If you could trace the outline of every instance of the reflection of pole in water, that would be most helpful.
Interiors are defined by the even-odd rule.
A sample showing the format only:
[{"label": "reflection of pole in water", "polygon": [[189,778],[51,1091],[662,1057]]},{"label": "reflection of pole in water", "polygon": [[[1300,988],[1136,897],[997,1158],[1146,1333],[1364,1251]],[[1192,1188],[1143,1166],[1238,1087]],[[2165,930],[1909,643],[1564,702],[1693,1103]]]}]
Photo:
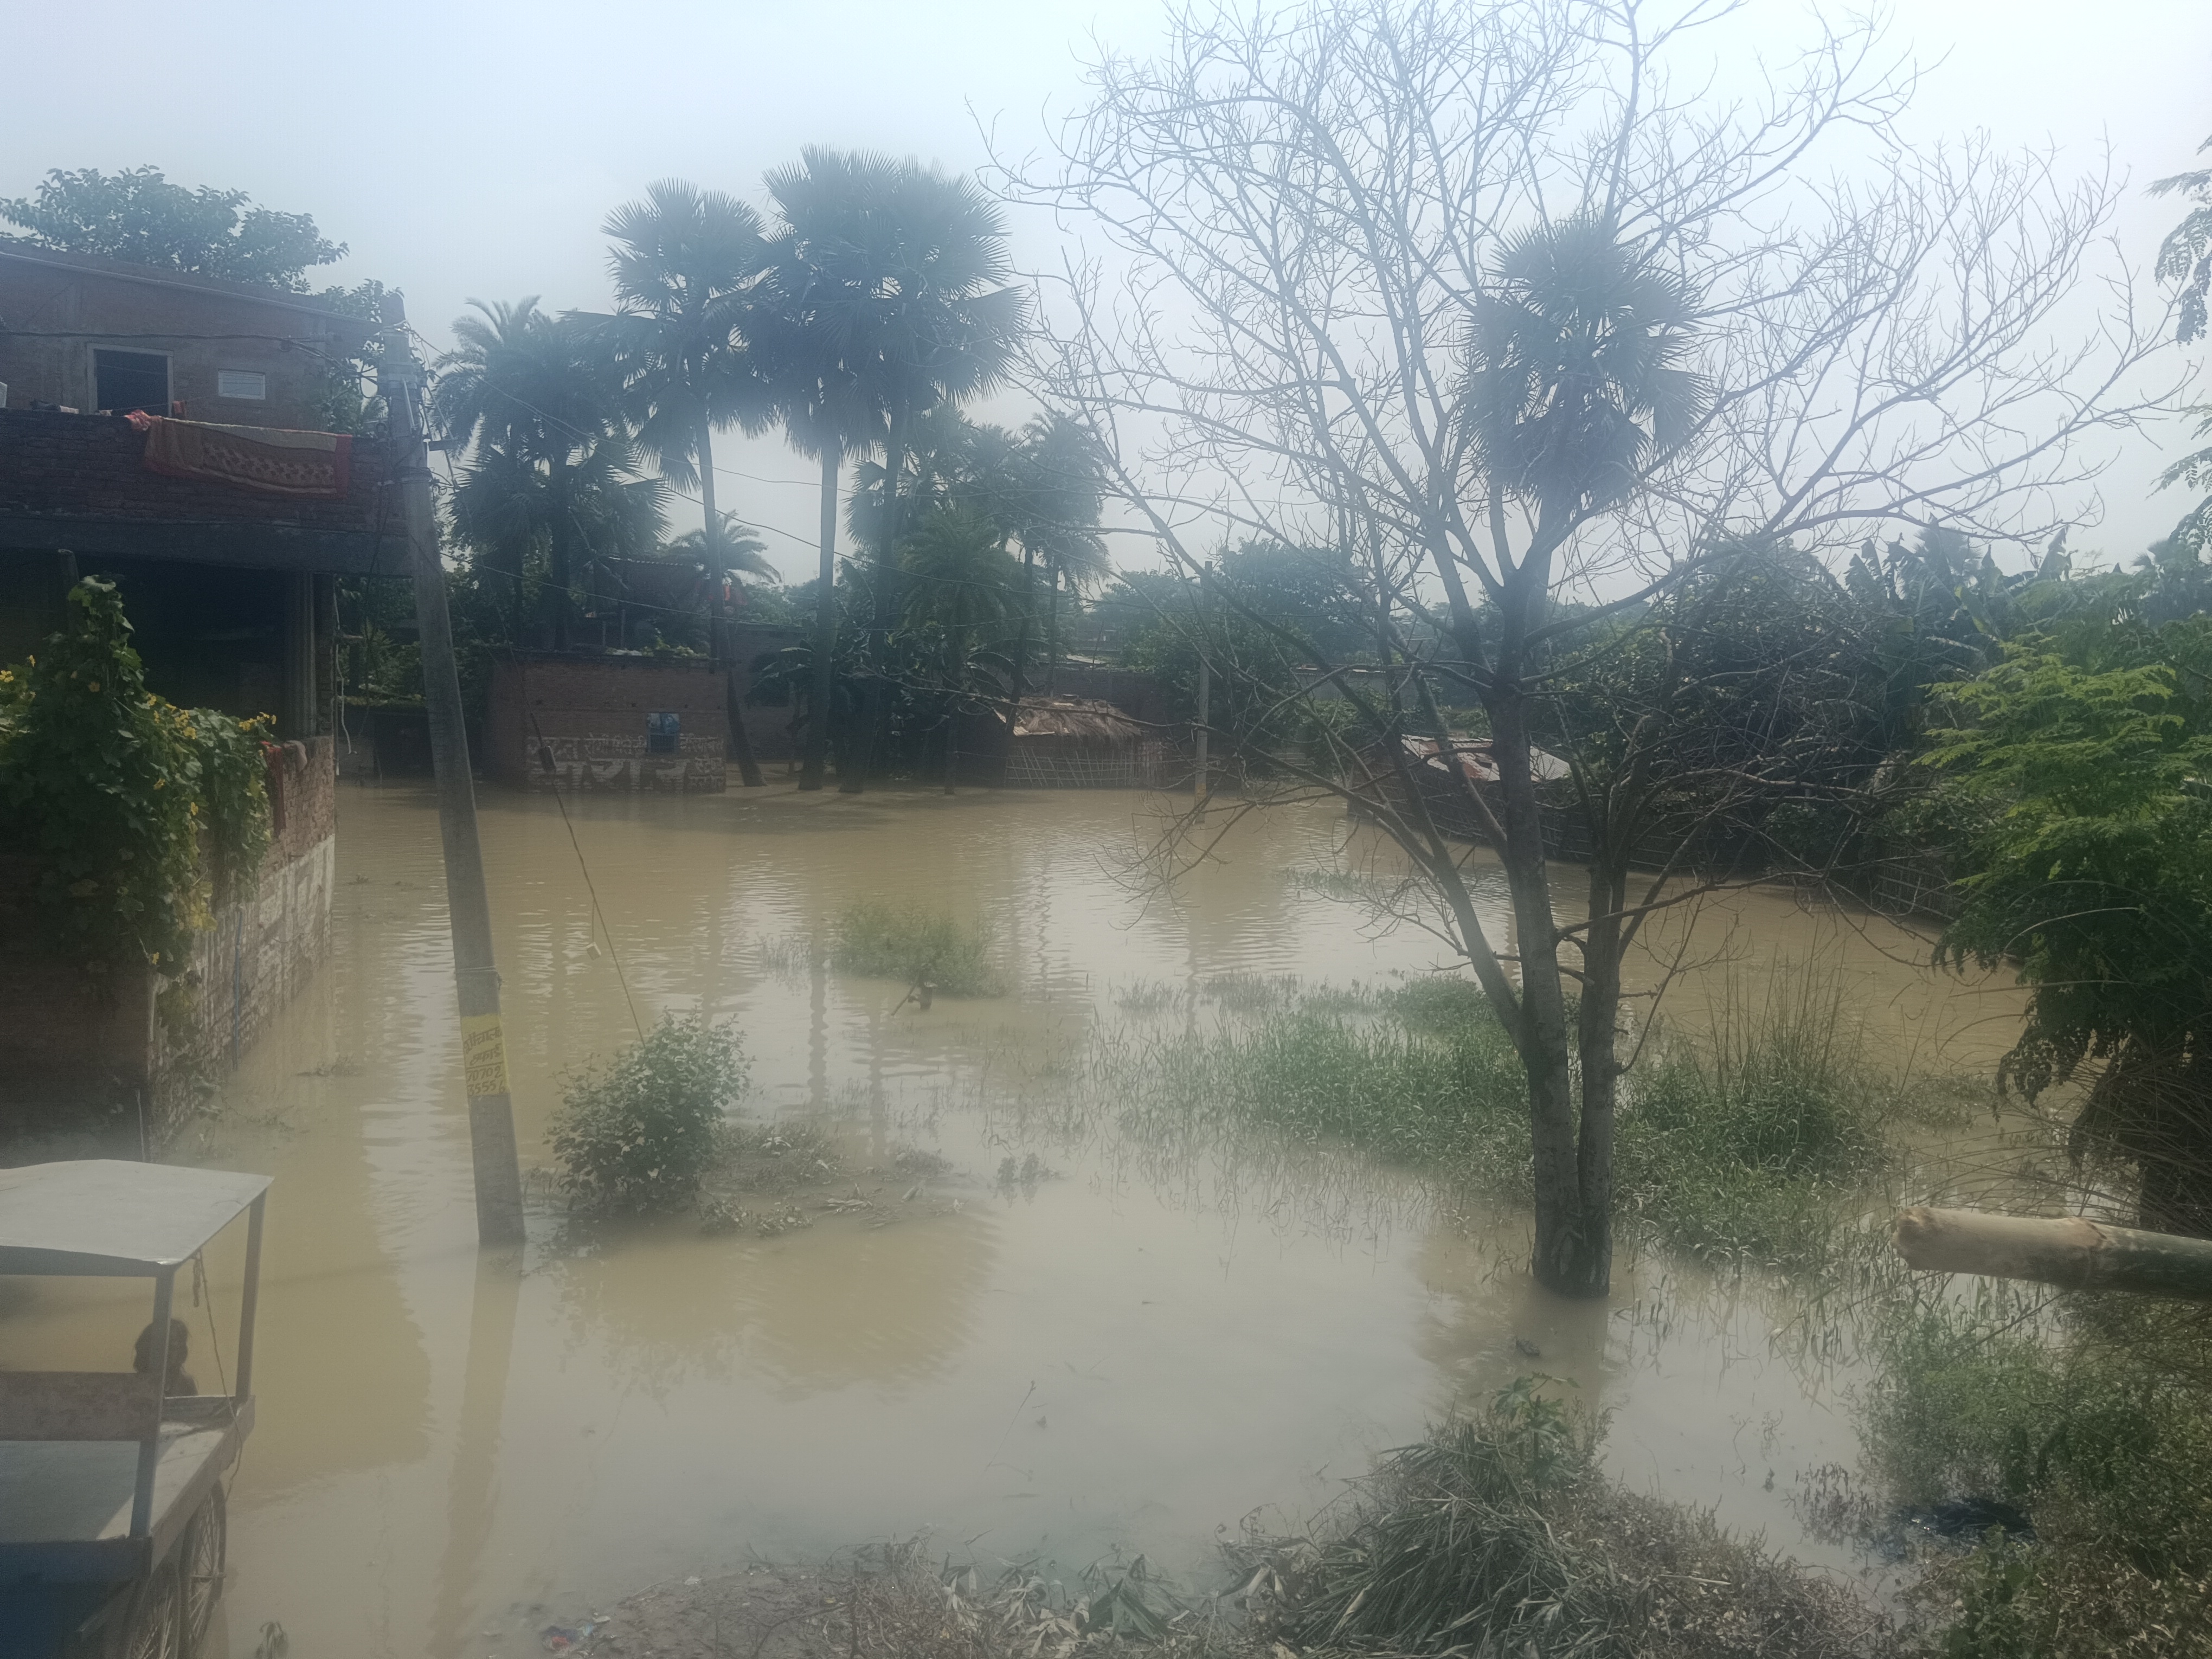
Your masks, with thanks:
[{"label": "reflection of pole in water", "polygon": [[826,1001],[827,971],[825,929],[818,918],[814,936],[811,942],[810,1072],[810,1109],[819,1113],[828,1109],[827,1069]]},{"label": "reflection of pole in water", "polygon": [[477,1261],[459,1430],[449,1480],[447,1542],[438,1569],[427,1651],[433,1659],[459,1659],[479,1645],[474,1637],[486,1610],[471,1605],[479,1590],[478,1573],[494,1522],[501,1435],[520,1279],[520,1260],[515,1253],[487,1254]]},{"label": "reflection of pole in water", "polygon": [[889,1150],[887,1103],[884,1085],[882,1047],[883,1018],[880,1005],[871,1009],[869,1019],[869,1097],[872,1154],[878,1167],[888,1162]]}]

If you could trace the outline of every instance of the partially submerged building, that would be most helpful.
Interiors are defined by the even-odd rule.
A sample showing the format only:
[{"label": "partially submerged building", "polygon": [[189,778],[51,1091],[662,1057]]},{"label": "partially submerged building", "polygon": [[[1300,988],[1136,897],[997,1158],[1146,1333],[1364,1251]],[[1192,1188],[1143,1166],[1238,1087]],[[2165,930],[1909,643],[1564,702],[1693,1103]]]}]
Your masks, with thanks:
[{"label": "partially submerged building", "polygon": [[1159,738],[1153,730],[1106,701],[1070,697],[1029,697],[1018,703],[1007,738],[1004,786],[1020,788],[1111,787],[1153,789],[1165,787],[1177,773],[1188,771],[1170,744]]},{"label": "partially submerged building", "polygon": [[718,793],[727,787],[727,675],[703,659],[627,653],[517,651],[495,664],[486,721],[486,771],[499,781],[526,788]]},{"label": "partially submerged building", "polygon": [[312,972],[326,946],[332,861],[335,582],[342,574],[398,574],[407,550],[385,448],[370,439],[313,430],[343,355],[357,350],[369,325],[302,298],[101,261],[0,247],[0,662],[21,661],[62,623],[67,589],[85,574],[110,578],[120,590],[150,690],[175,704],[276,720],[269,779],[283,816],[257,883],[212,920],[184,972],[165,978],[148,969],[93,978],[46,955],[27,911],[21,852],[0,849],[0,1131],[48,1108],[134,1110],[154,1135],[200,1074],[228,1063]]}]

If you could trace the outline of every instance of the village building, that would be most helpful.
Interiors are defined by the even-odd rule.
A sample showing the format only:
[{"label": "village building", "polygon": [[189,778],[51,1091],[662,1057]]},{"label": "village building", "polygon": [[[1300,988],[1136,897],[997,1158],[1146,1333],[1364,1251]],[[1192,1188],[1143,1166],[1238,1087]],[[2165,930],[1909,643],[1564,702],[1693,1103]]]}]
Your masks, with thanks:
[{"label": "village building", "polygon": [[494,665],[485,732],[485,769],[496,781],[520,787],[550,790],[719,792],[727,787],[727,674],[702,658],[665,657],[635,652],[515,651]]},{"label": "village building", "polygon": [[384,448],[373,440],[322,431],[334,378],[372,326],[306,298],[103,261],[0,245],[0,662],[21,662],[63,622],[66,591],[87,574],[112,579],[121,592],[150,690],[175,704],[275,719],[269,778],[276,832],[258,878],[203,932],[182,973],[122,975],[92,996],[82,972],[46,959],[22,902],[24,854],[0,848],[0,1127],[50,1108],[93,1104],[136,1111],[150,1136],[187,1091],[191,1077],[228,1063],[312,973],[327,943],[333,848],[336,582],[340,574],[404,572],[407,551]]},{"label": "village building", "polygon": [[1109,787],[1114,788],[1161,788],[1172,773],[1188,769],[1178,763],[1175,749],[1152,730],[1107,701],[1070,697],[1029,697],[1018,704],[1007,738],[1004,786],[1017,788]]}]

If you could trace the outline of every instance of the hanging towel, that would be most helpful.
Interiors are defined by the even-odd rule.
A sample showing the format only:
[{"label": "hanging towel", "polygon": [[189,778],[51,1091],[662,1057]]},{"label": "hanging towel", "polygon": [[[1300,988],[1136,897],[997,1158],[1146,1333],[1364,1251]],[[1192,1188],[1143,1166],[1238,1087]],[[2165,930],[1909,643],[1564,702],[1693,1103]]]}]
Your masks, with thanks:
[{"label": "hanging towel", "polygon": [[200,422],[151,416],[135,410],[124,417],[147,436],[143,462],[148,471],[169,477],[208,480],[261,493],[297,499],[337,499],[344,497],[349,483],[351,437],[346,434]]}]

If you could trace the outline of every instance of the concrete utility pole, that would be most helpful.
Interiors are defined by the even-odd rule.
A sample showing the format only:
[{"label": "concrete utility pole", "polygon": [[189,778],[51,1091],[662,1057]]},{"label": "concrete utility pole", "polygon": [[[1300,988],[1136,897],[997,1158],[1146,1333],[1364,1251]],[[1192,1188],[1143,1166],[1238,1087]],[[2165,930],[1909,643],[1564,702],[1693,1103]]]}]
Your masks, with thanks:
[{"label": "concrete utility pole", "polygon": [[394,471],[410,550],[446,876],[460,1022],[480,1243],[516,1244],[525,1237],[521,1186],[501,1018],[499,982],[475,809],[466,735],[434,516],[420,400],[423,372],[411,346],[399,296],[387,295],[378,386],[388,409]]}]

